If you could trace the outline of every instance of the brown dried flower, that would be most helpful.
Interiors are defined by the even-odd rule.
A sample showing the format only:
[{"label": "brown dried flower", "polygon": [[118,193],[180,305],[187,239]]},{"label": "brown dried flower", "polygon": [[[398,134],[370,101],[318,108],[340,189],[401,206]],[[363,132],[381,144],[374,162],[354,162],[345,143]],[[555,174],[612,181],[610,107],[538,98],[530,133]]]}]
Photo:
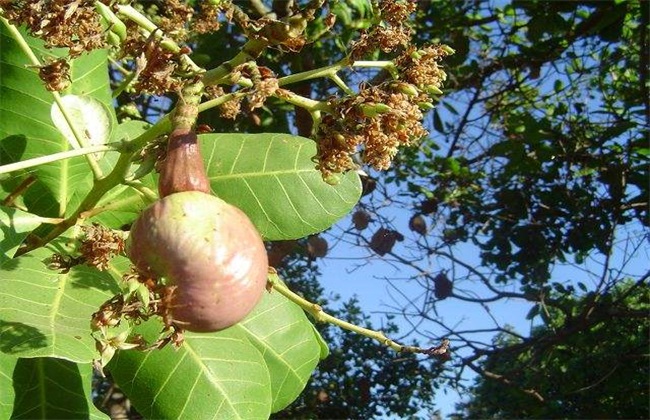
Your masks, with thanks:
[{"label": "brown dried flower", "polygon": [[363,145],[362,161],[380,170],[388,169],[399,147],[409,145],[427,134],[421,123],[423,115],[417,103],[418,98],[399,91],[389,81],[380,85],[362,89],[357,96],[331,101],[335,116],[325,116],[320,124],[318,134],[318,168],[326,178],[333,174],[357,168],[351,155],[356,154]]},{"label": "brown dried flower", "polygon": [[70,67],[66,59],[61,58],[39,67],[39,77],[45,82],[45,86],[48,91],[62,91],[68,88],[71,82],[69,73]]},{"label": "brown dried flower", "polygon": [[150,36],[149,39],[143,40],[139,35],[137,25],[131,22],[127,22],[127,38],[123,44],[123,54],[135,57],[137,80],[134,88],[140,92],[145,92],[157,95],[161,95],[168,92],[180,90],[184,82],[179,77],[173,77],[174,72],[178,66],[177,62],[179,55],[169,51],[161,46],[159,41],[154,36]]},{"label": "brown dried flower", "polygon": [[209,33],[218,31],[220,28],[220,24],[218,17],[220,11],[224,11],[228,14],[228,10],[232,9],[232,4],[228,2],[223,2],[219,5],[215,5],[205,1],[200,3],[200,12],[195,18],[192,27],[194,31],[199,34]]},{"label": "brown dried flower", "polygon": [[395,60],[395,64],[403,81],[410,83],[427,92],[431,87],[440,88],[447,77],[446,73],[440,68],[438,63],[445,57],[449,55],[454,51],[443,45],[437,45],[435,46],[429,46],[418,50],[414,47],[411,47],[404,52]]},{"label": "brown dried flower", "polygon": [[261,108],[268,97],[272,96],[276,91],[279,87],[277,78],[269,78],[261,80],[254,81],[254,85],[251,94],[247,96],[248,106],[251,111],[257,108]]},{"label": "brown dried flower", "polygon": [[110,259],[124,251],[124,238],[118,233],[94,223],[92,226],[82,226],[85,236],[82,242],[80,251],[87,264],[96,268],[101,271],[108,269],[108,263]]},{"label": "brown dried flower", "polygon": [[84,51],[90,51],[96,49],[103,48],[106,44],[103,30],[101,26],[99,16],[95,11],[93,1],[87,0],[0,0],[0,6],[4,11],[4,16],[12,23],[19,25],[24,24],[32,34],[44,40],[46,48],[61,47],[69,48],[69,56],[74,57],[79,55]]},{"label": "brown dried flower", "polygon": [[160,28],[165,34],[176,41],[184,41],[187,37],[186,25],[191,21],[194,15],[194,11],[192,7],[185,2],[177,0],[168,0],[160,4],[163,6],[160,11],[162,16],[157,23]]},{"label": "brown dried flower", "polygon": [[406,23],[409,17],[414,11],[416,7],[415,2],[399,0],[384,0],[380,6],[381,18],[385,22],[385,26],[376,25],[370,31],[362,33],[361,38],[352,44],[350,56],[353,60],[357,60],[378,49],[386,53],[391,52],[401,46],[406,46],[410,41],[412,33],[411,29]]},{"label": "brown dried flower", "polygon": [[[220,116],[225,119],[230,119],[234,120],[240,115],[241,111],[241,103],[244,98],[238,97],[226,102],[219,106]],[[205,94],[208,99],[214,99],[223,96],[225,93],[222,87],[217,85],[211,85],[205,87]]]}]

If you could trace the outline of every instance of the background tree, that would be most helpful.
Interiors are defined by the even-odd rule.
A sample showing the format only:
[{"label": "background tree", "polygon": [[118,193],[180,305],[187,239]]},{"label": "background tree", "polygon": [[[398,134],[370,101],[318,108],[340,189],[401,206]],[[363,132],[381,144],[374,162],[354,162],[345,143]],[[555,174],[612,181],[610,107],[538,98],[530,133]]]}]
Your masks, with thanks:
[{"label": "background tree", "polygon": [[[650,373],[647,361],[648,336],[650,324],[647,317],[650,306],[650,292],[646,284],[628,282],[621,283],[605,297],[609,302],[594,308],[599,321],[586,330],[581,328],[577,319],[573,321],[574,332],[558,345],[548,340],[548,330],[565,323],[565,312],[551,311],[545,325],[538,327],[530,338],[536,344],[521,352],[515,351],[525,343],[506,335],[496,336],[495,342],[509,350],[488,357],[482,363],[482,368],[498,377],[508,377],[511,384],[480,377],[470,390],[471,400],[458,406],[462,418],[645,418],[647,414],[647,384]],[[565,297],[563,302],[571,314],[580,314],[581,306],[592,305],[585,299],[577,301]],[[532,400],[526,392],[537,392],[545,396],[544,401]]]}]

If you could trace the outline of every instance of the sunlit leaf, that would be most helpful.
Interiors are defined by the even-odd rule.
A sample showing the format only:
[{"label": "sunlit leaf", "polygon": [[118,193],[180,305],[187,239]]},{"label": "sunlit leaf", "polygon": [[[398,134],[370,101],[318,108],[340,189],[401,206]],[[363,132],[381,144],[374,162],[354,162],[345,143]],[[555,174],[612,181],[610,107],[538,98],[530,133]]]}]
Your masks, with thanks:
[{"label": "sunlit leaf", "polygon": [[299,238],[325,230],[349,212],[361,197],[361,183],[355,171],[345,174],[338,185],[330,185],[324,182],[312,159],[316,154],[315,142],[305,138],[283,134],[210,134],[199,136],[202,150],[212,188],[215,194],[246,212],[266,240],[282,240]]},{"label": "sunlit leaf", "polygon": [[[132,400],[140,412],[147,417],[160,418],[265,418],[272,412],[282,409],[299,395],[324,352],[318,334],[300,308],[277,293],[267,294],[244,322],[220,332],[207,334],[187,333],[185,343],[176,351],[170,348],[144,353],[137,351],[120,351],[107,367],[122,389]],[[143,328],[143,335],[159,332],[159,324],[149,322]]]},{"label": "sunlit leaf", "polygon": [[[45,262],[55,251],[50,247],[38,249],[29,254],[6,261],[0,265],[0,351],[13,356],[26,357],[41,357],[48,356],[61,358],[77,362],[90,362],[96,355],[94,339],[90,335],[90,317],[102,303],[119,291],[116,281],[112,275],[83,265],[72,268],[69,273],[64,274],[48,268]],[[128,267],[126,259],[121,258],[112,265],[123,265],[119,268],[113,268],[117,272]],[[58,242],[56,249],[62,250],[62,242]]]},{"label": "sunlit leaf", "polygon": [[0,263],[7,259],[12,257],[16,249],[23,241],[29,232],[41,223],[41,218],[32,214],[28,213],[12,208],[0,206]]},{"label": "sunlit leaf", "polygon": [[[0,25],[0,106],[0,160],[3,164],[70,150],[71,146],[52,121],[50,112],[54,98],[51,92],[47,91],[38,75],[38,69],[34,68],[15,39],[8,33],[4,25]],[[76,157],[29,169],[37,178],[37,183],[25,193],[25,202],[31,212],[42,216],[59,217],[69,212],[70,208],[76,206],[91,187],[92,177],[85,157]],[[107,55],[106,50],[97,50],[70,61],[71,88],[65,92],[94,98],[104,104],[111,104],[108,76],[106,65]],[[42,41],[25,35],[25,40],[37,57],[65,56],[67,49],[45,49]]]},{"label": "sunlit leaf", "polygon": [[13,411],[14,400],[13,379],[13,374],[18,358],[13,357],[0,353],[0,418],[5,419],[10,418]]}]

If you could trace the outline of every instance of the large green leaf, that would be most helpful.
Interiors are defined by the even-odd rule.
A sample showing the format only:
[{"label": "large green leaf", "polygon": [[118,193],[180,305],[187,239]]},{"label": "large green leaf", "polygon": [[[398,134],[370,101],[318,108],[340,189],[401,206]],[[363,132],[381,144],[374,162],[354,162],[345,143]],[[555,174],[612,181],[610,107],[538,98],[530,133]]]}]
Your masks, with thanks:
[{"label": "large green leaf", "polygon": [[[248,340],[240,329],[229,329],[216,334],[187,334],[185,343],[176,351],[170,345],[164,349],[145,353],[131,350],[119,352],[108,366],[115,380],[143,416],[155,419],[228,419],[232,418],[249,419],[267,419],[270,413],[271,397],[270,377],[261,354]],[[157,323],[149,322],[143,328],[149,332],[159,330]]]},{"label": "large green leaf", "polygon": [[13,375],[13,389],[16,395],[12,419],[109,419],[106,415],[99,411],[94,405],[91,398],[92,370],[91,364],[77,364],[64,360],[52,358],[22,358],[17,361]]},{"label": "large green leaf", "polygon": [[[102,303],[119,291],[116,281],[109,272],[101,272],[86,266],[77,266],[65,274],[48,269],[44,261],[53,254],[53,249],[50,247],[38,249],[29,254],[6,261],[0,265],[0,351],[14,356],[25,357],[56,357],[78,362],[89,362],[97,356],[94,339],[90,335],[90,321],[92,313],[96,311]],[[116,274],[128,268],[128,261],[124,258],[120,258],[112,266]]]},{"label": "large green leaf", "polygon": [[[0,23],[0,99],[0,163],[8,163],[65,151],[71,147],[53,123],[51,117],[51,107],[54,100],[52,93],[47,91],[38,76],[38,69],[33,68],[20,46],[8,32],[5,26]],[[82,156],[36,167],[29,170],[37,177],[37,183],[25,193],[25,203],[31,212],[43,216],[56,217],[63,216],[71,207],[75,207],[91,187],[92,179],[86,159]],[[64,93],[73,93],[81,96],[88,95],[107,105],[111,104],[107,66],[107,53],[103,50],[98,50],[71,61],[70,66],[71,87]],[[42,41],[25,35],[28,44],[37,57],[64,56],[65,50],[44,48]]]},{"label": "large green leaf", "polygon": [[[167,348],[147,353],[135,351],[121,351],[108,367],[116,381],[142,414],[149,418],[266,418],[272,412],[282,409],[300,394],[321,356],[321,345],[316,332],[300,308],[277,293],[266,294],[250,315],[243,322],[221,332],[208,334],[187,333],[185,342],[177,352]],[[147,328],[158,331],[156,324]]]},{"label": "large green leaf", "polygon": [[18,359],[4,354],[0,352],[0,419],[9,419],[13,411],[14,399],[15,396],[13,388],[13,381],[12,376]]},{"label": "large green leaf", "polygon": [[250,341],[263,355],[271,377],[272,397],[272,412],[282,410],[297,398],[302,391],[321,357],[321,346],[320,337],[300,307],[296,305],[277,293],[271,293],[256,307],[254,312],[241,323],[235,327],[245,330]]},{"label": "large green leaf", "polygon": [[41,222],[41,218],[32,214],[28,213],[12,208],[0,206],[0,263],[11,257],[17,248],[22,242],[31,230],[38,226]]},{"label": "large green leaf", "polygon": [[361,192],[360,179],[354,171],[345,174],[338,185],[330,185],[324,182],[312,159],[316,154],[316,144],[309,139],[285,134],[208,134],[199,136],[201,147],[212,188],[215,194],[246,212],[266,240],[282,240],[299,238],[325,230],[349,212],[359,200]]}]

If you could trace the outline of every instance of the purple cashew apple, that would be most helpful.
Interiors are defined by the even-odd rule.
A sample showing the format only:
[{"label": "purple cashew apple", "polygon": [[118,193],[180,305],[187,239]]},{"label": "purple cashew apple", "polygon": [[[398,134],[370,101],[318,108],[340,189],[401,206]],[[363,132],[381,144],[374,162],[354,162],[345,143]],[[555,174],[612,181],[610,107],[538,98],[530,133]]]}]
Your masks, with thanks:
[{"label": "purple cashew apple", "polygon": [[165,277],[174,288],[168,306],[173,324],[185,329],[198,332],[212,332],[227,328],[242,320],[250,312],[260,299],[267,283],[268,263],[266,250],[259,234],[247,216],[239,209],[214,196],[198,191],[185,191],[171,194],[157,201],[145,209],[133,225],[127,245],[127,253],[140,272],[155,278]]}]

